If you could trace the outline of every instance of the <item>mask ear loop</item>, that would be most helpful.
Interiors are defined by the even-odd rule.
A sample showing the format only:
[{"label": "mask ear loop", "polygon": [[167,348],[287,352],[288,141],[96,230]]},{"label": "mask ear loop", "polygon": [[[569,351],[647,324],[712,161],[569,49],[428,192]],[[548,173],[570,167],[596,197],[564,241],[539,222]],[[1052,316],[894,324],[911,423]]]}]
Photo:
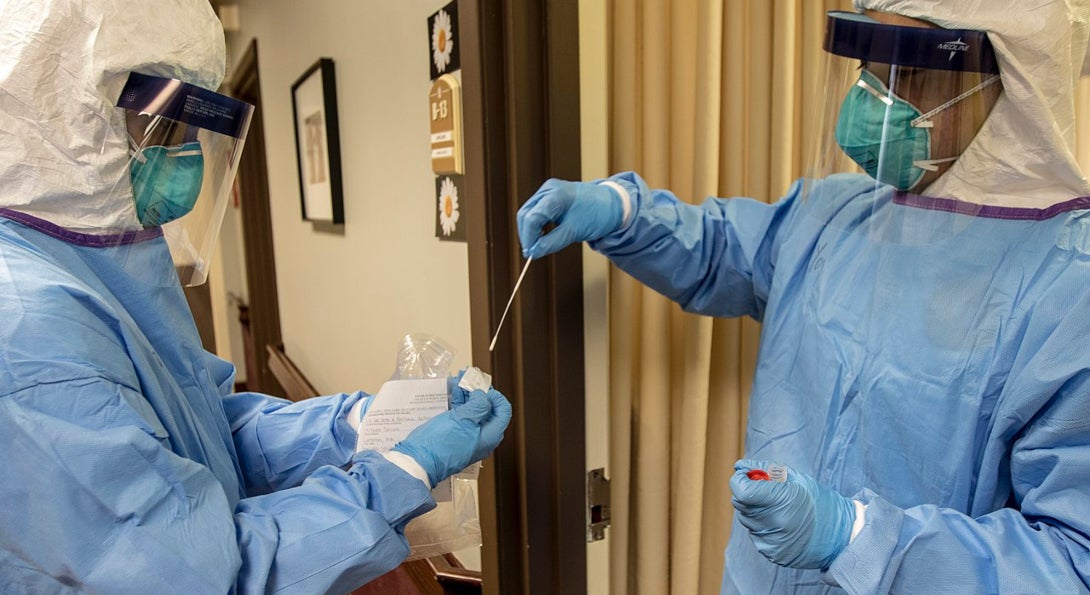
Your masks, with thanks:
[{"label": "mask ear loop", "polygon": [[[147,140],[151,131],[157,127],[161,119],[160,115],[152,115],[152,118],[144,128],[141,141],[138,143],[131,133],[127,132],[126,134],[128,138],[133,158],[142,163],[146,163],[147,159],[144,154],[144,150],[147,146]],[[146,115],[143,111],[140,115]]]},{"label": "mask ear loop", "polygon": [[916,118],[911,123],[911,127],[928,128],[933,127],[932,117],[943,111],[1000,80],[1000,75],[993,75],[979,84],[954,98]]},{"label": "mask ear loop", "polygon": [[162,116],[155,114],[148,114],[145,112],[141,112],[140,116],[148,115],[152,116],[148,123],[144,128],[142,142],[136,145],[141,149],[145,148],[148,144],[147,140],[151,135],[152,131],[158,127],[162,119]]},{"label": "mask ear loop", "polygon": [[132,158],[141,163],[147,163],[147,158],[144,154],[144,148],[134,138],[131,133],[126,133],[129,141]]},{"label": "mask ear loop", "polygon": [[854,83],[884,103],[888,106],[893,105],[893,100],[885,94],[878,90],[868,83],[861,77]]},{"label": "mask ear loop", "polygon": [[[993,75],[967,91],[922,115],[912,120],[911,126],[919,128],[932,128],[934,123],[930,121],[932,117],[1000,80],[1000,75]],[[913,166],[928,171],[937,171],[940,164],[957,160],[960,155],[947,158],[913,161]]]}]

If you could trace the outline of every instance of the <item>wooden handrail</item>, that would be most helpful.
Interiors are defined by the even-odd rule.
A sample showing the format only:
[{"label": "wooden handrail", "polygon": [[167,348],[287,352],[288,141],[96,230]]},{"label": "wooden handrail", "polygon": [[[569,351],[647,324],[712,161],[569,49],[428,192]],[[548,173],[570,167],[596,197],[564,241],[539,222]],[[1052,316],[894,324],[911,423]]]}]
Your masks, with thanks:
[{"label": "wooden handrail", "polygon": [[316,396],[320,394],[283,350],[283,346],[266,345],[266,350],[268,354],[268,366],[270,371],[284,389],[288,398],[293,401],[298,401]]},{"label": "wooden handrail", "polygon": [[482,587],[482,572],[466,569],[454,554],[448,554],[433,556],[426,559],[434,573],[437,581],[442,585],[459,585],[463,587],[475,588],[477,593]]}]

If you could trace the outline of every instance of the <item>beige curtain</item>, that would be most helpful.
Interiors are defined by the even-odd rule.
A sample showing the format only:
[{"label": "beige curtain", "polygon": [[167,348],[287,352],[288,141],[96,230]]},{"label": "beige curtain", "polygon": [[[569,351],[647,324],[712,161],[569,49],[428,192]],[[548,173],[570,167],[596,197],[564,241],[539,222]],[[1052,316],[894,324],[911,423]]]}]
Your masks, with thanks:
[{"label": "beige curtain", "polygon": [[[653,188],[670,188],[680,199],[698,203],[708,196],[748,196],[770,201],[777,199],[800,174],[808,124],[804,116],[817,102],[816,80],[826,9],[849,9],[851,0],[612,0],[610,7],[610,170],[637,170]],[[685,314],[675,305],[614,268],[610,276],[611,464],[612,476],[611,589],[614,594],[718,594],[731,515],[728,481],[742,448],[748,391],[754,364],[759,328],[753,320],[717,320]]]}]

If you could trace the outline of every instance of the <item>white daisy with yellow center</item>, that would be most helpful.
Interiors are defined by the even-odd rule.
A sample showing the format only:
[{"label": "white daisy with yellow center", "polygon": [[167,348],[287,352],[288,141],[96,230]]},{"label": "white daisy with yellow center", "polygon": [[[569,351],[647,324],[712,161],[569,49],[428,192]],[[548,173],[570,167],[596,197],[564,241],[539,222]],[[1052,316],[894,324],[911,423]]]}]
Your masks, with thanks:
[{"label": "white daisy with yellow center", "polygon": [[460,217],[457,188],[450,178],[444,178],[440,188],[440,193],[438,199],[438,204],[439,218],[442,229],[445,236],[449,236],[455,231],[457,223]]},{"label": "white daisy with yellow center", "polygon": [[438,72],[444,72],[446,67],[451,62],[451,55],[454,45],[453,32],[451,18],[444,10],[440,10],[434,20],[432,32],[432,42],[433,60]]}]

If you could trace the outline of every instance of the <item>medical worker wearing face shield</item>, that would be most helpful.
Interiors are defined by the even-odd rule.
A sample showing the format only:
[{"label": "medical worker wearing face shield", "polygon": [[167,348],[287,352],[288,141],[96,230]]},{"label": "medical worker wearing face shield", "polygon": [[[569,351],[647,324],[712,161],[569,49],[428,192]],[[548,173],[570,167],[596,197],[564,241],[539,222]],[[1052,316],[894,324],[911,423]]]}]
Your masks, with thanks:
[{"label": "medical worker wearing face shield", "polygon": [[430,487],[496,448],[510,417],[510,406],[499,392],[451,390],[453,409],[426,422],[389,452],[355,452],[357,424],[370,398],[360,391],[294,403],[254,393],[232,393],[234,366],[203,351],[179,283],[202,283],[253,107],[210,91],[220,86],[225,57],[222,28],[206,0],[0,0],[0,593],[344,593],[396,567],[410,552],[402,531],[408,521],[434,507]]},{"label": "medical worker wearing face shield", "polygon": [[[760,351],[750,404],[744,460],[738,461],[730,485],[735,513],[721,590],[725,593],[1085,593],[1090,588],[1090,264],[1090,187],[1075,163],[1074,94],[1090,36],[1090,2],[855,0],[859,13],[830,12],[824,42],[827,104],[818,117],[824,133],[812,158],[812,176],[800,180],[775,205],[740,198],[690,205],[628,173],[589,183],[548,181],[517,214],[524,253],[537,258],[584,240],[624,270],[692,312],[716,316],[750,316],[762,322]],[[787,466],[787,481],[766,481],[759,472],[776,462]]]}]

